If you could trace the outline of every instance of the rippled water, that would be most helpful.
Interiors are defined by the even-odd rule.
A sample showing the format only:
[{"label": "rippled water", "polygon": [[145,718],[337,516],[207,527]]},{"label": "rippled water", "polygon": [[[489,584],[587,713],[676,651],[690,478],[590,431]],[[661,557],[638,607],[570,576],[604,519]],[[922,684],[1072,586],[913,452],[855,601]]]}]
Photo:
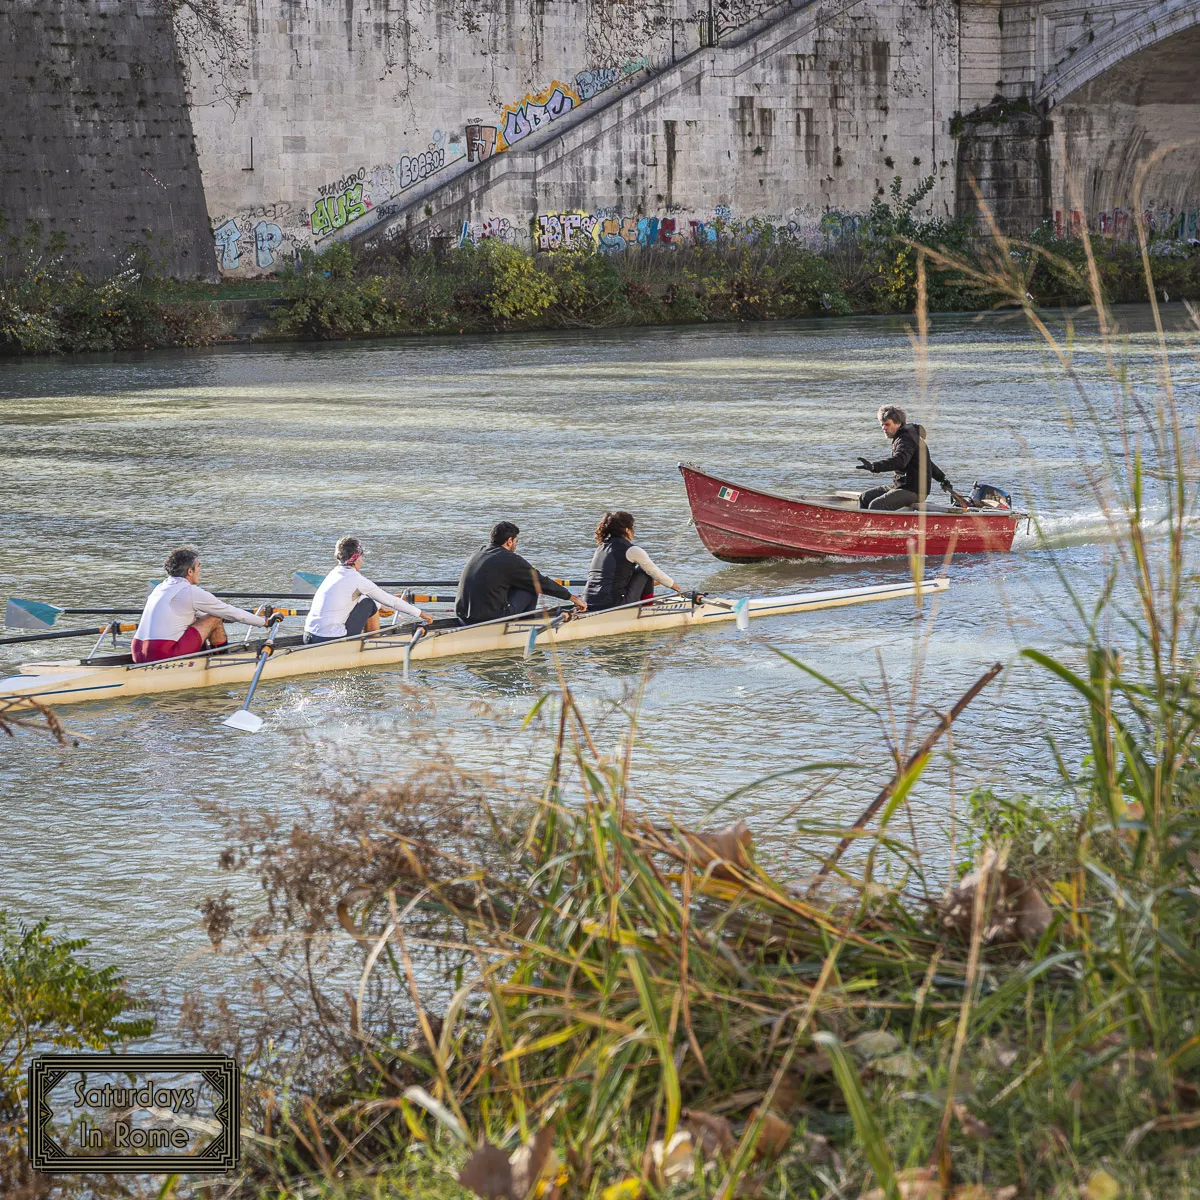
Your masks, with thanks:
[{"label": "rippled water", "polygon": [[[882,665],[902,722],[917,652],[925,659],[915,694],[921,711],[949,705],[991,661],[1013,662],[1019,646],[1061,647],[1075,636],[1058,571],[1094,592],[1112,550],[1103,516],[1080,478],[1080,457],[1096,460],[1096,431],[1065,419],[1080,407],[1041,347],[1016,318],[936,319],[930,349],[932,393],[922,405],[904,321],[876,319],[765,326],[230,350],[0,366],[0,593],[69,604],[140,600],[173,544],[199,543],[208,587],[288,589],[293,570],[325,568],[339,534],[361,534],[376,578],[452,577],[501,516],[522,525],[522,551],[545,571],[583,573],[591,552],[591,530],[605,506],[633,509],[641,542],[682,584],[736,595],[899,580],[905,567],[893,562],[727,566],[708,556],[692,529],[676,461],[689,458],[734,478],[789,492],[861,485],[854,458],[888,452],[873,417],[879,403],[898,402],[928,426],[934,456],[961,488],[980,478],[1007,487],[1042,516],[1049,543],[1023,533],[1012,555],[960,560],[933,621],[901,602],[778,618],[739,635],[732,627],[571,647],[561,659],[576,694],[597,715],[655,663],[636,768],[646,802],[694,818],[736,786],[812,759],[860,761],[807,805],[812,814],[847,817],[887,776],[887,750],[871,720],[770,651],[767,641],[842,683],[860,680],[883,702]],[[444,734],[464,764],[536,771],[540,742],[519,723],[554,676],[550,661],[500,656],[422,666],[405,687],[399,668],[263,685],[256,706],[269,722],[253,739],[221,728],[237,692],[203,692],[62,710],[85,744],[61,753],[26,737],[3,747],[0,772],[4,819],[0,906],[86,936],[141,983],[176,992],[208,975],[195,906],[228,883],[215,866],[221,833],[195,804],[201,796],[295,812],[319,781],[354,771],[369,779],[397,773],[426,750],[423,734]],[[1047,678],[1017,664],[970,709],[955,732],[954,796],[989,780],[1009,791],[1052,789],[1055,771],[1042,734],[1072,726]],[[791,816],[813,785],[802,777],[777,780],[737,802],[767,854],[784,852]],[[915,801],[922,836],[939,845],[948,819],[951,777],[944,761],[931,770]],[[1194,420],[1200,384],[1192,337],[1175,333],[1176,385],[1184,414]],[[1147,390],[1154,382],[1153,343],[1138,332],[1126,342],[1125,362]],[[1099,368],[1086,328],[1074,347],[1085,374]],[[1144,331],[1145,314],[1128,309],[1121,319]],[[6,651],[0,669],[34,656]]]}]

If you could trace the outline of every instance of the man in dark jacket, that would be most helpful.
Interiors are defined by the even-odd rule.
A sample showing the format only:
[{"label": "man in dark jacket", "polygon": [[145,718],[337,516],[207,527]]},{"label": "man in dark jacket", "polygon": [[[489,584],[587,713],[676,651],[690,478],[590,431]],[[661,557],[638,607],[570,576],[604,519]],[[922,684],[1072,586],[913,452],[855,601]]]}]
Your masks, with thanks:
[{"label": "man in dark jacket", "polygon": [[875,473],[893,472],[893,485],[873,487],[860,494],[860,508],[890,511],[916,506],[925,500],[930,488],[930,479],[936,480],[946,492],[952,492],[952,486],[943,471],[932,461],[926,444],[924,426],[907,423],[904,411],[895,406],[887,405],[880,408],[877,415],[882,429],[892,441],[892,454],[887,458],[873,462],[860,456],[856,469]]},{"label": "man in dark jacket", "polygon": [[464,566],[457,589],[456,612],[460,622],[467,625],[529,612],[535,608],[538,592],[572,602],[580,612],[586,608],[585,602],[574,596],[564,587],[538,572],[515,551],[520,530],[513,522],[502,521],[493,526],[489,545],[480,548]]}]

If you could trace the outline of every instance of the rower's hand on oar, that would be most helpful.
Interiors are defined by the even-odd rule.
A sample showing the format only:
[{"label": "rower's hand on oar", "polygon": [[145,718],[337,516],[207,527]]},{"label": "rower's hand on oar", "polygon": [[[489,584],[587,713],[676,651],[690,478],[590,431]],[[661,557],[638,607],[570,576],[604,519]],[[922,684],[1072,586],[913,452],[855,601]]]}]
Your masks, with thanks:
[{"label": "rower's hand on oar", "polygon": [[864,457],[859,456],[855,469],[863,470],[869,472],[874,472],[874,467],[872,462]]},{"label": "rower's hand on oar", "polygon": [[434,616],[428,612],[420,611],[416,619],[423,625],[430,626],[434,623]]},{"label": "rower's hand on oar", "polygon": [[285,617],[285,613],[280,610],[273,610],[267,618],[265,627],[269,628],[282,622]]},{"label": "rower's hand on oar", "polygon": [[581,612],[586,611],[587,605],[585,600],[577,596],[572,595],[571,600],[577,611]]},{"label": "rower's hand on oar", "polygon": [[953,485],[948,479],[944,479],[940,484],[941,488],[945,493],[953,495],[954,491]]}]

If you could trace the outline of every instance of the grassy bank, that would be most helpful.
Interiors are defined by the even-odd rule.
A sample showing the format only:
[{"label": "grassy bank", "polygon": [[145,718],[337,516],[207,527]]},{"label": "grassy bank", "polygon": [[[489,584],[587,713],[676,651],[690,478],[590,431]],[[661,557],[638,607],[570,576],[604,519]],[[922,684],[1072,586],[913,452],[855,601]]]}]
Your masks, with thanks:
[{"label": "grassy bank", "polygon": [[[611,257],[592,245],[532,255],[497,239],[442,252],[412,248],[400,242],[366,255],[339,243],[274,279],[209,284],[160,281],[147,268],[132,268],[103,282],[87,281],[32,234],[5,258],[10,279],[0,282],[0,355],[209,345],[232,336],[235,322],[221,311],[222,300],[270,301],[270,324],[254,333],[261,340],[323,340],[433,334],[704,323],[912,312],[917,299],[917,244],[932,247],[973,269],[969,272],[929,262],[925,300],[928,311],[973,311],[1012,300],[988,282],[991,250],[974,248],[963,221],[934,220],[919,214],[931,181],[904,195],[899,179],[850,230],[816,249],[785,239],[767,222],[715,223],[717,242],[639,248]],[[1088,268],[1082,240],[1056,238],[1050,225],[1009,250],[1031,300],[1038,306],[1073,306],[1089,303]],[[1110,303],[1145,299],[1145,279],[1138,247],[1109,243],[1096,245],[1094,259]],[[1174,299],[1200,298],[1200,256],[1182,244],[1162,242],[1153,247],[1158,286]]]}]

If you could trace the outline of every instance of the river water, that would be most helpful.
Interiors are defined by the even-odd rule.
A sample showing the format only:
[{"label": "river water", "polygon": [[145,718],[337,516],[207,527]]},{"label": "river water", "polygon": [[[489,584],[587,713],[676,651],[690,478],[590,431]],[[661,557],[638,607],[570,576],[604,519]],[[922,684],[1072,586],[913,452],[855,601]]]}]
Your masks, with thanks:
[{"label": "river water", "polygon": [[[140,601],[174,544],[199,544],[208,587],[289,589],[293,570],[324,570],[341,533],[361,534],[375,578],[453,577],[498,518],[518,521],[522,552],[547,573],[585,573],[595,522],[606,506],[633,509],[641,543],[684,585],[736,596],[903,579],[901,562],[723,565],[707,554],[692,528],[676,462],[688,458],[736,479],[792,493],[864,484],[854,458],[888,453],[873,415],[879,403],[898,403],[927,425],[934,456],[961,489],[980,479],[1002,485],[1043,519],[1045,536],[1021,533],[1014,554],[960,560],[934,616],[899,602],[776,618],[741,635],[731,627],[567,648],[561,663],[582,705],[598,718],[652,666],[635,769],[644,803],[693,822],[732,789],[808,761],[856,761],[812,799],[813,777],[784,777],[754,790],[724,811],[749,820],[764,856],[788,853],[798,804],[808,818],[848,819],[888,778],[888,752],[875,721],[772,652],[773,645],[882,704],[884,672],[901,727],[913,695],[923,729],[994,660],[1011,666],[956,725],[954,766],[938,761],[914,797],[914,821],[934,859],[947,836],[950,809],[976,784],[1046,794],[1058,787],[1046,732],[1057,733],[1076,760],[1083,752],[1061,690],[1016,656],[1023,645],[1059,650],[1079,637],[1060,574],[1091,596],[1115,550],[1080,463],[1097,461],[1098,430],[1066,419],[1080,404],[1038,339],[1016,317],[935,318],[929,352],[930,391],[922,398],[905,320],[855,319],[794,324],[227,349],[0,365],[0,593],[70,605]],[[135,983],[174,995],[196,983],[221,983],[195,910],[230,881],[217,868],[222,832],[197,806],[198,797],[295,814],[323,781],[352,774],[370,781],[403,774],[441,736],[463,765],[537,776],[546,736],[520,723],[555,676],[550,660],[502,656],[421,666],[406,687],[398,667],[337,678],[303,678],[262,687],[255,706],[268,722],[255,738],[226,731],[218,722],[238,704],[236,691],[201,692],[61,710],[82,746],[61,752],[26,734],[0,748],[3,807],[0,908],[92,939],[98,960],[117,962]],[[1200,374],[1181,312],[1167,309],[1178,402],[1194,430]],[[1127,309],[1121,361],[1144,392],[1153,388],[1156,368],[1146,312]],[[1094,329],[1080,326],[1072,350],[1086,377],[1100,369]],[[0,651],[0,675],[25,658],[71,653],[57,644]],[[608,719],[602,736],[615,744],[619,724]]]}]

